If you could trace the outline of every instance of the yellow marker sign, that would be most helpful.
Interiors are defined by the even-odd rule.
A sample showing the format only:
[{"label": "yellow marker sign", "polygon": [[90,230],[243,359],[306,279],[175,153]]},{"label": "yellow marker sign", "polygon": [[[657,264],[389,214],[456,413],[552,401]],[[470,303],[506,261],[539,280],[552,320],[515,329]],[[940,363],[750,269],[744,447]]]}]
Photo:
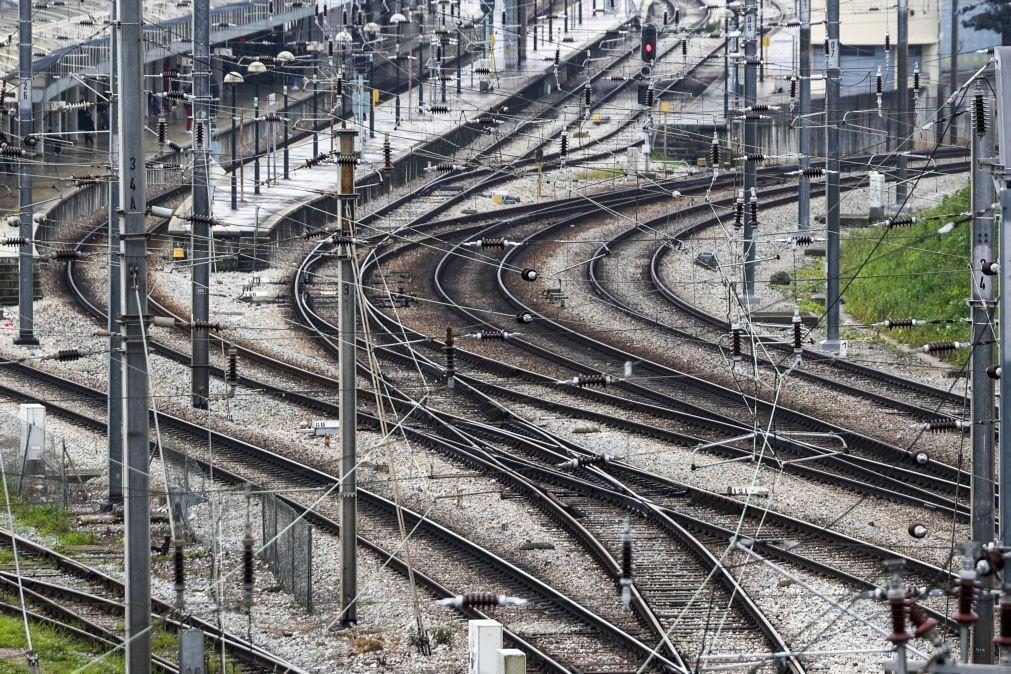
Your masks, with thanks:
[{"label": "yellow marker sign", "polygon": [[373,94],[372,98],[373,106],[375,106],[379,104],[380,93],[378,89],[373,89]]},{"label": "yellow marker sign", "polygon": [[766,35],[764,36],[763,37],[763,46],[767,48],[771,45],[771,36],[767,35]]},{"label": "yellow marker sign", "polygon": [[672,106],[670,101],[661,101],[659,106],[660,112],[664,113],[668,113],[672,112]]}]

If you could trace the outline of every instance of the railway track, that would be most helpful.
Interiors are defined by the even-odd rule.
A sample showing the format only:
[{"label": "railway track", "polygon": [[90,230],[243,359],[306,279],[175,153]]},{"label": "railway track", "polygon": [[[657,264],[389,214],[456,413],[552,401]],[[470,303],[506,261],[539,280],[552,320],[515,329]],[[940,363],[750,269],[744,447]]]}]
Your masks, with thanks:
[{"label": "railway track", "polygon": [[[0,602],[0,609],[12,615],[20,615],[18,603],[19,587],[24,589],[27,607],[31,610],[33,620],[43,622],[91,641],[104,650],[112,651],[120,648],[123,641],[120,626],[125,615],[124,586],[122,582],[95,568],[38,543],[0,529],[0,547],[11,549],[16,541],[21,565],[19,578],[13,567],[0,569],[0,594],[9,596],[11,603]],[[217,626],[192,616],[182,619],[174,607],[155,598],[152,602],[152,618],[156,624],[174,633],[186,627],[199,627],[218,650],[225,647],[238,671],[253,673],[304,673],[302,669],[241,638],[222,630]],[[179,672],[174,653],[157,655],[153,659],[155,666],[164,672]]]}]

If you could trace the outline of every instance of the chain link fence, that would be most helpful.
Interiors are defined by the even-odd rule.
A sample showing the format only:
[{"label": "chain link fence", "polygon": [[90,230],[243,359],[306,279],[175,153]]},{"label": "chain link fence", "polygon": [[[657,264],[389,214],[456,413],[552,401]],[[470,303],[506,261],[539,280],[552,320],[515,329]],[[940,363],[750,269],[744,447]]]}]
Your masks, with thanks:
[{"label": "chain link fence", "polygon": [[303,519],[299,519],[298,514],[293,508],[273,494],[267,494],[262,499],[262,539],[266,545],[263,551],[263,556],[268,566],[284,590],[292,594],[296,602],[311,612],[313,607],[312,564],[312,526]]},{"label": "chain link fence", "polygon": [[2,450],[4,466],[9,488],[13,489],[20,500],[26,503],[55,505],[66,509],[75,503],[83,503],[89,500],[89,494],[81,474],[67,451],[66,441],[52,434],[35,433],[30,430],[27,434],[28,440]]}]

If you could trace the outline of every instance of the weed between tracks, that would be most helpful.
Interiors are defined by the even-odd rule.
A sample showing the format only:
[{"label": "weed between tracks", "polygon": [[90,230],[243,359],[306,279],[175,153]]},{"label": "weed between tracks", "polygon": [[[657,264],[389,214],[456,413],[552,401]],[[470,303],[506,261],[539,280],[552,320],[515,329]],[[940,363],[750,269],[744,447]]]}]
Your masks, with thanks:
[{"label": "weed between tracks", "polygon": [[[98,650],[95,645],[79,639],[50,626],[30,623],[33,646],[40,658],[41,670],[45,672],[71,672],[85,666],[95,657],[105,651]],[[8,615],[0,615],[0,659],[0,674],[20,674],[29,671],[25,655],[27,641],[22,620]],[[114,653],[80,671],[86,674],[110,674],[124,671],[124,663],[120,654]]]}]

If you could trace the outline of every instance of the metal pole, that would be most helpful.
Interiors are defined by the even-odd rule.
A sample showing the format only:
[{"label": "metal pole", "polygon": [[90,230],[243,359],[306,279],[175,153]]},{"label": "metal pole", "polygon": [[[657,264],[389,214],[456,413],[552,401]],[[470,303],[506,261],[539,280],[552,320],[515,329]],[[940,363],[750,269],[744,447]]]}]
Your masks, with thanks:
[{"label": "metal pole", "polygon": [[840,305],[840,185],[838,172],[840,167],[839,122],[840,74],[839,61],[839,0],[827,0],[826,28],[828,36],[826,62],[826,130],[827,152],[826,195],[826,212],[827,234],[826,258],[827,281],[826,304],[827,331],[826,338],[821,345],[823,349],[834,352],[839,350]]},{"label": "metal pole", "polygon": [[283,123],[283,176],[285,180],[290,179],[289,134],[290,130],[288,116],[289,97],[288,96],[288,85],[283,85],[283,113],[285,116]]},{"label": "metal pole", "polygon": [[[952,6],[950,21],[950,35],[951,39],[950,52],[949,97],[958,89],[958,70],[960,45],[959,44],[959,0],[951,0]],[[949,114],[951,121],[949,125],[951,145],[958,145],[958,126],[956,114],[958,107],[957,101],[952,97]]]},{"label": "metal pole", "polygon": [[[1000,544],[1006,548],[1011,546],[1011,486],[1011,433],[999,433],[999,502]],[[1011,100],[1011,47],[1001,47],[995,49],[997,68],[997,99],[995,119],[1000,127],[995,131],[997,139],[1011,138],[1011,110],[1008,105]],[[1000,226],[1000,247],[999,316],[1011,316],[1011,240],[1011,227]],[[1002,224],[1011,222],[1011,153],[1002,147],[1000,152],[999,167],[1003,170],[998,185]],[[1000,320],[999,325],[999,339],[1004,348],[1000,348],[1000,360],[1001,372],[1011,373],[1011,349],[1005,345],[1011,345],[1011,320]],[[1011,374],[999,378],[999,419],[1011,419]],[[1004,574],[1004,586],[1006,592],[1011,586],[1011,574]]]},{"label": "metal pole", "polygon": [[[729,45],[730,39],[724,40],[724,71],[723,116],[725,129],[729,130],[729,107],[730,85],[729,50]],[[730,31],[729,28],[729,17],[725,17],[724,22],[724,35],[728,35]]]},{"label": "metal pole", "polygon": [[[356,312],[357,288],[353,260],[353,244],[340,245],[338,257],[339,303],[339,423],[341,439],[341,453],[339,495],[341,507],[340,514],[340,534],[342,555],[340,580],[341,624],[346,627],[357,623],[357,559],[356,555],[357,525],[356,446]],[[341,236],[350,242],[354,234],[355,201],[354,186],[354,162],[346,161],[341,164],[341,191],[339,209],[339,227]],[[353,158],[356,132],[352,130],[338,130],[341,157]]]},{"label": "metal pole", "polygon": [[395,124],[399,125],[401,118],[400,77],[401,75],[401,60],[400,21],[396,25],[395,68]]},{"label": "metal pole", "polygon": [[211,235],[210,219],[211,209],[209,198],[209,146],[211,134],[210,123],[210,0],[194,0],[192,33],[193,75],[194,152],[191,233],[191,260],[192,264],[191,391],[193,408],[207,409],[209,393],[209,336],[207,326],[209,319],[210,252],[209,240]]},{"label": "metal pole", "polygon": [[425,86],[424,81],[424,51],[425,41],[424,36],[422,33],[419,37],[419,51],[418,62],[419,66],[418,71],[418,105],[419,113],[423,113],[424,103],[424,90]]},{"label": "metal pole", "polygon": [[150,576],[149,483],[148,462],[149,458],[148,369],[143,330],[147,314],[147,237],[145,229],[146,177],[144,148],[143,17],[143,0],[120,0],[117,27],[120,32],[119,73],[118,79],[120,136],[119,171],[121,183],[120,200],[121,305],[123,310],[121,325],[124,356],[122,366],[125,385],[123,426],[125,457],[124,473],[125,481],[126,670],[132,674],[148,674],[151,669],[150,613],[151,609]]},{"label": "metal pole", "polygon": [[[745,6],[743,36],[745,41],[745,108],[750,111],[757,102],[757,0],[746,0]],[[758,223],[752,216],[751,208],[746,207],[743,227],[744,253],[743,286],[741,300],[743,304],[754,305],[759,302],[755,294],[755,240]],[[758,153],[758,138],[757,117],[748,111],[744,118],[744,142],[743,155]],[[756,199],[757,173],[757,163],[752,161],[744,161],[744,196],[746,203]]]},{"label": "metal pole", "polygon": [[[114,177],[109,183],[108,202],[108,234],[109,281],[107,323],[109,338],[107,406],[108,422],[107,428],[109,481],[108,488],[109,503],[121,503],[123,499],[123,385],[121,355],[121,342],[119,332],[120,309],[119,206],[119,181]],[[110,29],[109,127],[110,131],[109,158],[110,175],[117,176],[119,167],[118,145],[120,141],[117,86],[118,74],[118,42],[115,29]],[[117,17],[117,0],[112,0],[111,17]]]},{"label": "metal pole", "polygon": [[258,93],[259,89],[258,81],[254,86],[254,169],[254,194],[260,194],[260,150],[259,97]]},{"label": "metal pole", "polygon": [[[980,261],[993,262],[994,221],[993,217],[994,187],[990,172],[981,168],[980,161],[991,158],[992,148],[991,124],[984,123],[985,133],[971,133],[971,150],[973,235],[971,241],[971,261],[974,271],[970,280],[970,303],[972,314],[972,418],[971,431],[972,453],[972,540],[981,545],[994,541],[994,384],[986,369],[993,364],[992,322],[995,318],[994,285],[996,279],[980,272]],[[989,575],[982,575],[976,610],[980,617],[973,627],[973,663],[991,664],[993,659],[993,614],[992,580]],[[983,91],[979,87],[975,95],[985,102]]]},{"label": "metal pole", "polygon": [[[803,170],[810,167],[810,133],[808,116],[811,111],[811,65],[810,61],[811,41],[811,0],[798,0],[800,25],[799,38],[799,103],[798,114],[800,165]],[[802,173],[799,182],[798,230],[810,230],[810,179]]]},{"label": "metal pole", "polygon": [[897,119],[897,169],[896,198],[897,206],[904,203],[908,195],[907,174],[906,138],[910,133],[909,116],[910,99],[908,81],[909,70],[908,55],[908,0],[898,0],[897,45],[897,74],[896,81],[898,102]]},{"label": "metal pole", "polygon": [[18,132],[23,155],[19,159],[19,204],[20,224],[19,235],[28,242],[19,246],[19,335],[13,342],[18,345],[38,345],[40,341],[35,337],[33,316],[34,284],[33,264],[34,258],[33,199],[31,169],[26,156],[31,149],[26,140],[33,132],[32,9],[32,0],[19,0],[19,83]]},{"label": "metal pole", "polygon": [[239,170],[237,159],[237,151],[238,139],[237,132],[238,112],[236,102],[236,94],[237,82],[229,85],[231,89],[232,124],[231,129],[231,159],[232,167],[230,179],[231,195],[231,209],[236,211],[238,202],[237,193],[237,174]]},{"label": "metal pole", "polygon": [[312,104],[313,116],[312,126],[313,130],[312,145],[312,154],[314,158],[319,155],[318,133],[317,129],[318,115],[318,80],[317,73],[319,52],[315,52],[313,61],[314,65],[313,76],[313,100]]},{"label": "metal pole", "polygon": [[459,19],[457,21],[457,34],[456,57],[456,92],[458,96],[462,96],[462,65],[461,54],[462,32],[463,21]]}]

